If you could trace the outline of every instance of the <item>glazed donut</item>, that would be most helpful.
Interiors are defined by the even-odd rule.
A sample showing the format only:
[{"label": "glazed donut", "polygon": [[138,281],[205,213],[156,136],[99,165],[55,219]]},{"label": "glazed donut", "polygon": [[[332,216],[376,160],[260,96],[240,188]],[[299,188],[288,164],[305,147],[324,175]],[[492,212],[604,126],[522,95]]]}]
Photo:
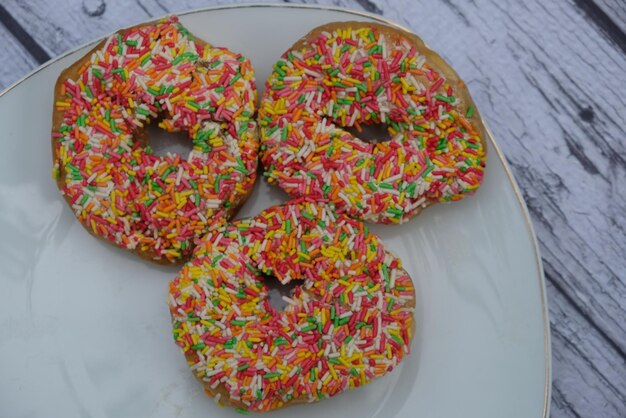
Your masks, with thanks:
[{"label": "glazed donut", "polygon": [[[458,200],[476,190],[481,182],[486,161],[485,128],[466,87],[449,65],[413,34],[379,24],[360,22],[338,22],[316,28],[290,48],[274,66],[259,108],[259,120],[261,128],[261,159],[269,182],[277,184],[294,197],[306,196],[318,200],[334,202],[337,210],[364,220],[380,223],[403,223],[432,203]],[[372,144],[353,135],[345,129],[361,130],[364,125],[386,124],[391,140]]]},{"label": "glazed donut", "polygon": [[[283,206],[271,207],[255,217],[237,221],[211,231],[196,248],[193,257],[170,284],[169,302],[176,344],[180,346],[191,368],[208,395],[225,404],[251,411],[268,411],[291,403],[312,402],[336,395],[347,389],[360,386],[391,371],[409,352],[413,331],[414,289],[411,279],[400,262],[364,224],[345,215],[337,215],[326,205],[294,201]],[[298,279],[302,284],[293,290],[284,310],[280,311],[269,304],[266,275],[272,275],[284,283]]]},{"label": "glazed donut", "polygon": [[[141,257],[164,263],[182,262],[191,254],[194,238],[203,236],[212,217],[231,215],[251,191],[256,176],[258,141],[255,113],[256,90],[253,70],[249,60],[227,49],[215,47],[193,36],[178,21],[175,16],[158,22],[122,30],[108,37],[60,75],[56,84],[52,135],[53,171],[58,187],[82,225],[92,234],[136,253]],[[153,120],[160,120],[159,126],[169,132],[185,131],[193,142],[193,149],[186,158],[169,153],[164,157],[153,155],[144,127]]]}]

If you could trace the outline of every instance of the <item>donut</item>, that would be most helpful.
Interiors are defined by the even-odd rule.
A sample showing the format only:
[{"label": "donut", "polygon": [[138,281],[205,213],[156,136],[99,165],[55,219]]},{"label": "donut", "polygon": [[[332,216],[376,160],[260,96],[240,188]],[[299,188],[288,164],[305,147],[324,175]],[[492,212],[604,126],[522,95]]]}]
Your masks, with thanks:
[{"label": "donut", "polygon": [[[259,108],[259,121],[261,133],[261,159],[268,181],[279,186],[292,196],[333,202],[337,210],[367,221],[379,223],[402,223],[415,216],[432,203],[455,201],[475,192],[482,180],[486,161],[485,128],[465,85],[450,66],[413,34],[381,24],[358,22],[337,22],[316,28],[285,52],[272,69]],[[370,141],[359,138],[362,128],[375,125],[387,129],[390,139]]]},{"label": "donut", "polygon": [[[330,206],[301,200],[270,208],[253,217],[223,225],[210,231],[195,249],[193,257],[170,284],[168,301],[172,318],[174,339],[206,393],[217,401],[247,411],[263,412],[295,403],[313,402],[334,396],[350,388],[359,387],[391,371],[409,353],[413,331],[414,289],[412,281],[400,262],[363,223],[333,211]],[[299,284],[285,300],[288,305],[281,311],[269,304],[267,281],[275,278],[284,283],[296,280]]]},{"label": "donut", "polygon": [[[56,83],[52,133],[53,175],[59,189],[78,220],[92,234],[147,259],[162,263],[181,263],[191,255],[195,239],[205,234],[212,219],[231,216],[249,194],[255,181],[259,141],[255,116],[256,89],[253,70],[248,59],[224,48],[215,47],[192,35],[174,16],[160,21],[122,30],[106,38],[82,58],[61,73]],[[170,153],[160,157],[153,152],[145,128],[153,120],[166,132],[185,132],[193,143],[193,148],[186,157]]]}]

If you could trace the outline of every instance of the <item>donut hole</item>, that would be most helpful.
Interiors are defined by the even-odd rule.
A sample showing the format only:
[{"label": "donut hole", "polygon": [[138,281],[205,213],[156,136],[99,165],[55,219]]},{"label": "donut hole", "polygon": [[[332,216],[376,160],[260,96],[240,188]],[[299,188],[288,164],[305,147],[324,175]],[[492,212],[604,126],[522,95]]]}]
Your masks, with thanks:
[{"label": "donut hole", "polygon": [[364,125],[360,125],[361,130],[360,130],[353,126],[351,127],[344,127],[343,129],[345,130],[355,137],[356,137],[367,143],[374,144],[390,141],[392,139],[389,131],[388,124],[380,122]]},{"label": "donut hole", "polygon": [[293,280],[283,285],[277,278],[267,275],[263,275],[264,283],[269,289],[268,293],[270,305],[278,311],[282,311],[287,306],[287,302],[282,297],[291,297],[295,288],[299,286],[301,282]]},{"label": "donut hole", "polygon": [[176,154],[186,159],[193,148],[193,143],[186,132],[168,132],[158,126],[162,118],[155,118],[147,127],[140,139],[144,146],[149,146],[152,150],[152,154],[160,157],[164,157],[168,154]]}]

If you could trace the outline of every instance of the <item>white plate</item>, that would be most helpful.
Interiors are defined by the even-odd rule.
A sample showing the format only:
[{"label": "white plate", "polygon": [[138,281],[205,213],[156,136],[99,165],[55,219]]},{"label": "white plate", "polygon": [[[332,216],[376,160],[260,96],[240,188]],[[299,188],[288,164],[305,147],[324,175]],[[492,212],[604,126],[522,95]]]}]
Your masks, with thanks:
[{"label": "white plate", "polygon": [[[0,416],[119,417],[129,416],[190,417],[240,416],[233,410],[219,407],[203,394],[172,339],[166,298],[169,281],[177,269],[156,266],[93,238],[78,224],[51,179],[50,133],[53,86],[59,72],[85,53],[88,45],[48,63],[0,96],[0,289]],[[397,370],[367,386],[312,405],[295,406],[270,414],[277,417],[390,417],[538,418],[547,416],[550,396],[550,350],[543,274],[530,221],[523,201],[499,150],[491,138],[485,183],[477,194],[458,203],[435,206],[410,223],[400,227],[378,226],[373,228],[401,258],[415,282],[418,294],[417,325],[413,352]],[[195,35],[249,56],[255,66],[260,88],[279,55],[298,38],[319,24],[341,20],[382,20],[375,16],[341,10],[287,6],[245,6],[204,10],[181,15],[181,20]],[[261,180],[240,215],[251,215],[286,198],[284,194]]]}]

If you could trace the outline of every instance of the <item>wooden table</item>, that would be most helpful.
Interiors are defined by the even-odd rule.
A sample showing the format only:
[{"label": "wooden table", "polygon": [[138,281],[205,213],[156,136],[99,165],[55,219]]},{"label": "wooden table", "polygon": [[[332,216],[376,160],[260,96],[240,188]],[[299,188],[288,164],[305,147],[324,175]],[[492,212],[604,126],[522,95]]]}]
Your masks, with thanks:
[{"label": "wooden table", "polygon": [[[552,339],[553,369],[552,417],[626,417],[626,129],[626,3],[622,0],[471,0],[337,0],[318,2],[381,14],[414,30],[455,67],[466,82],[512,167],[530,210],[541,249],[547,282]],[[153,0],[90,0],[59,2],[15,0],[0,0],[0,90],[53,57],[118,28],[173,12],[217,4],[229,4],[235,1]]]}]

